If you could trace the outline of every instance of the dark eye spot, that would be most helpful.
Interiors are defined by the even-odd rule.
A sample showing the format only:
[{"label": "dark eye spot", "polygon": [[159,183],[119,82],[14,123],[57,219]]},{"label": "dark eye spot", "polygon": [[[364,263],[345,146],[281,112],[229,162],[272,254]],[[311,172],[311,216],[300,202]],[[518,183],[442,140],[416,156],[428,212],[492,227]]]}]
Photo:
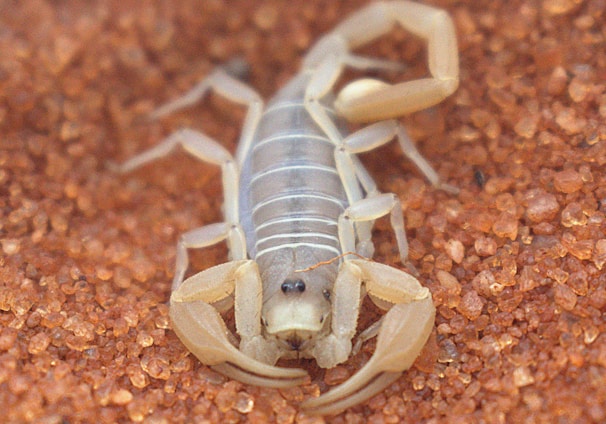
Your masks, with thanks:
[{"label": "dark eye spot", "polygon": [[330,301],[331,295],[329,290],[324,290],[323,293],[324,298],[329,301]]},{"label": "dark eye spot", "polygon": [[306,288],[305,284],[302,280],[298,279],[295,280],[287,279],[282,283],[281,288],[281,289],[284,293],[297,292],[304,292]]}]

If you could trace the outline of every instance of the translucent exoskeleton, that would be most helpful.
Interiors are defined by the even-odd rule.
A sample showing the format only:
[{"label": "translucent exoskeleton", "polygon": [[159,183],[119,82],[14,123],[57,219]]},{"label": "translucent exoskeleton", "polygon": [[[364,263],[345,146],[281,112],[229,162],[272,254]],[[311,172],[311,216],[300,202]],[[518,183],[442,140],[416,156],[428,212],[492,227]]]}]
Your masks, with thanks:
[{"label": "translucent exoskeleton", "polygon": [[[417,359],[433,328],[435,311],[430,292],[411,274],[370,260],[374,250],[370,232],[376,219],[389,215],[402,261],[406,261],[408,248],[401,205],[395,194],[381,193],[356,155],[374,149],[394,139],[434,186],[454,192],[453,187],[441,183],[437,174],[416,149],[402,126],[394,118],[435,105],[456,90],[459,76],[457,46],[453,22],[445,11],[411,1],[375,2],[350,17],[317,42],[304,59],[301,71],[266,105],[253,89],[218,69],[182,97],[158,109],[153,116],[157,118],[198,102],[210,90],[248,108],[235,158],[216,141],[202,133],[187,129],[175,132],[158,145],[119,166],[124,173],[166,155],[179,146],[202,161],[221,166],[225,202],[224,221],[188,231],[179,239],[170,308],[173,328],[184,344],[201,362],[230,377],[256,386],[283,387],[306,382],[307,371],[274,366],[280,358],[314,358],[320,367],[330,368],[345,361],[366,340],[377,335],[376,351],[362,369],[349,380],[318,398],[308,400],[300,406],[308,413],[333,414],[371,397],[399,377]],[[430,77],[391,85],[372,78],[350,82],[336,97],[331,90],[346,66],[362,70],[399,69],[398,63],[355,55],[352,50],[388,32],[397,24],[427,42]],[[224,241],[228,244],[231,260],[184,279],[188,266],[188,249],[205,247]],[[361,303],[366,294],[387,313],[355,339]],[[234,308],[237,337],[229,332],[219,312]],[[346,122],[373,122],[357,132],[348,133]]]}]

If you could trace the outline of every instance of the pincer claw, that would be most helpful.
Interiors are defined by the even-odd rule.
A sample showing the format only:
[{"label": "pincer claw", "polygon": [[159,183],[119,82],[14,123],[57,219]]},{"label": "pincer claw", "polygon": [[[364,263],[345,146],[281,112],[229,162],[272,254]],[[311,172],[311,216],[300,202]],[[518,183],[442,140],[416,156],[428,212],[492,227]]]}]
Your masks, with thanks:
[{"label": "pincer claw", "polygon": [[372,357],[354,376],[344,383],[320,397],[303,402],[302,407],[307,413],[315,415],[336,414],[373,396],[396,380],[402,373],[412,365],[424,346],[430,334],[434,324],[435,310],[431,296],[424,299],[405,304],[395,304],[384,317],[378,337],[376,349]]},{"label": "pincer claw", "polygon": [[260,362],[244,354],[231,344],[228,337],[229,332],[223,320],[214,307],[202,301],[182,302],[172,301],[170,309],[170,315],[174,330],[186,347],[203,363],[210,366],[218,372],[248,384],[278,388],[302,384],[308,379],[307,372],[301,369],[294,369],[277,367]]}]

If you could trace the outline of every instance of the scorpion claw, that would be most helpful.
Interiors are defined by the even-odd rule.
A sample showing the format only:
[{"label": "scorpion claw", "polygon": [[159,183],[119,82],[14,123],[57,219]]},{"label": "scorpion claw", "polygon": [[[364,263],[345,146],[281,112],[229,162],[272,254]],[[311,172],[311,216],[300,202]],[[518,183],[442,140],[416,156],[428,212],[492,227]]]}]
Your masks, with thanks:
[{"label": "scorpion claw", "polygon": [[261,363],[253,360],[245,356],[246,366],[250,369],[244,369],[234,364],[228,363],[219,364],[211,367],[216,371],[228,377],[251,385],[275,388],[284,388],[304,384],[309,381],[307,372],[301,369],[294,369],[277,367]]},{"label": "scorpion claw", "polygon": [[368,399],[393,382],[400,376],[402,372],[410,367],[420,353],[430,334],[434,324],[435,310],[431,297],[409,303],[394,305],[384,317],[378,337],[376,350],[371,358],[354,376],[344,383],[320,397],[306,401],[301,405],[306,412],[314,415],[335,414],[349,407]]},{"label": "scorpion claw", "polygon": [[401,376],[401,372],[383,372],[376,375],[367,381],[363,378],[358,378],[358,374],[348,381],[327,393],[317,398],[306,401],[301,405],[305,412],[311,415],[323,415],[336,414],[350,407],[360,403],[370,398],[396,380]]},{"label": "scorpion claw", "polygon": [[307,379],[307,372],[301,369],[295,369],[276,367],[257,361],[242,353],[230,343],[228,334],[230,334],[222,318],[213,306],[203,301],[195,301],[181,302],[173,300],[170,307],[170,317],[172,321],[174,331],[189,350],[203,363],[223,374],[248,384],[278,388],[303,384]]}]

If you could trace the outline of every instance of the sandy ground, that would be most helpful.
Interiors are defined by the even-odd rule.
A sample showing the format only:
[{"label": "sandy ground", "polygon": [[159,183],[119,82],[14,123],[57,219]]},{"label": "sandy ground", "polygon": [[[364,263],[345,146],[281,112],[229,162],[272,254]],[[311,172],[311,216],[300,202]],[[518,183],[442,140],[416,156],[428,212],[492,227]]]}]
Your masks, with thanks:
[{"label": "sandy ground", "polygon": [[[365,1],[223,2],[215,0],[169,2],[0,0],[0,380],[0,407],[7,422],[72,423],[82,422],[313,423],[453,422],[478,423],[585,423],[606,421],[606,171],[606,1],[598,0],[431,1],[447,9],[455,19],[460,49],[461,83],[457,92],[440,105],[403,119],[424,155],[445,181],[460,188],[458,196],[433,189],[403,156],[395,142],[363,157],[382,191],[397,193],[403,201],[413,264],[432,293],[437,312],[435,330],[419,361],[394,384],[367,402],[332,418],[307,417],[297,409],[300,402],[341,382],[367,361],[374,349],[374,340],[343,366],[325,372],[308,360],[298,365],[310,370],[311,384],[286,390],[256,388],[227,380],[190,356],[172,331],[167,313],[177,236],[184,231],[219,220],[222,200],[219,171],[178,153],[124,177],[108,170],[107,161],[123,161],[155,144],[181,126],[201,129],[234,150],[244,111],[213,95],[199,106],[152,123],[144,117],[157,106],[178,96],[217,66],[239,56],[251,65],[247,81],[267,99],[297,71],[300,59],[312,43]],[[426,75],[424,44],[397,29],[361,52],[407,63],[403,75],[381,75],[392,82]],[[395,242],[385,219],[376,223],[376,261],[399,267]],[[192,272],[225,261],[224,246],[192,253]],[[377,312],[365,303],[360,328],[375,320]]]}]

